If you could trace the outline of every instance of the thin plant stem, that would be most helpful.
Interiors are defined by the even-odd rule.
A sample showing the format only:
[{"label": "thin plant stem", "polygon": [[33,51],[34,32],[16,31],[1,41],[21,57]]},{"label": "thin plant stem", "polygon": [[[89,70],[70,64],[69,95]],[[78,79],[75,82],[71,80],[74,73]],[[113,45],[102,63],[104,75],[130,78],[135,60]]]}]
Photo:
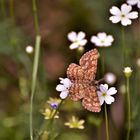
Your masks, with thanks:
[{"label": "thin plant stem", "polygon": [[10,0],[10,17],[13,18],[14,18],[14,0]]},{"label": "thin plant stem", "polygon": [[122,37],[122,59],[123,65],[124,67],[126,57],[125,44],[125,32],[123,26],[121,31]]},{"label": "thin plant stem", "polygon": [[1,0],[1,11],[4,18],[6,15],[5,2],[5,0]]},{"label": "thin plant stem", "polygon": [[97,140],[101,140],[101,133],[100,132],[101,130],[100,126],[97,126]]},{"label": "thin plant stem", "polygon": [[36,0],[32,0],[32,6],[34,18],[34,22],[36,35],[39,35],[40,34],[39,25],[39,21],[38,17],[37,8]]},{"label": "thin plant stem", "polygon": [[[139,56],[140,52],[140,19],[139,17],[139,21],[138,34],[138,42],[139,46],[137,50],[137,53]],[[140,8],[139,10],[139,15],[140,13]]]},{"label": "thin plant stem", "polygon": [[31,91],[30,106],[30,140],[33,140],[33,100],[36,87],[37,74],[38,68],[38,64],[39,60],[40,48],[41,38],[38,34],[36,37],[35,48],[35,52],[33,66],[32,76]]},{"label": "thin plant stem", "polygon": [[129,77],[126,78],[126,83],[127,97],[127,102],[128,110],[127,119],[128,123],[127,136],[127,140],[129,140],[130,136],[131,122],[130,123],[131,119],[130,121],[131,117],[131,113],[130,102],[130,88]]},{"label": "thin plant stem", "polygon": [[104,75],[105,67],[105,57],[103,53],[102,55],[102,75]]},{"label": "thin plant stem", "polygon": [[105,102],[104,110],[105,108],[105,118],[106,130],[106,140],[109,140],[109,133],[108,120],[107,107]]}]

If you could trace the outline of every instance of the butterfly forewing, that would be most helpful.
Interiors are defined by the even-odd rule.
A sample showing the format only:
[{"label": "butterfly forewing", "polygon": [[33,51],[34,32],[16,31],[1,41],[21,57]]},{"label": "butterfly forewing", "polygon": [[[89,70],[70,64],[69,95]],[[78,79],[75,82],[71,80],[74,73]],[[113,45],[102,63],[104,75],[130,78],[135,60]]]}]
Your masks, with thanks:
[{"label": "butterfly forewing", "polygon": [[76,64],[72,63],[72,65],[71,63],[67,69],[67,77],[72,81],[79,80],[83,80],[84,78],[84,72],[82,68],[80,68],[82,67]]},{"label": "butterfly forewing", "polygon": [[97,50],[98,49],[94,49],[84,54],[81,58],[79,64],[80,62],[80,65],[85,72],[86,74],[85,75],[85,79],[88,79],[89,81],[93,81],[95,78],[97,67],[97,60],[99,56],[99,54]]}]

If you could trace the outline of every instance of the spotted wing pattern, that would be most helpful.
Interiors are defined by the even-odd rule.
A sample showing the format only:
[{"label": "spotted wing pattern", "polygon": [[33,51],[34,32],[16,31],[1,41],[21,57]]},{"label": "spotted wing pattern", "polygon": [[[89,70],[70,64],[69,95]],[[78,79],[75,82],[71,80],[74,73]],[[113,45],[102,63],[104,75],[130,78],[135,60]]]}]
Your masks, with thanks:
[{"label": "spotted wing pattern", "polygon": [[72,100],[77,101],[83,98],[82,105],[88,110],[94,112],[99,112],[100,110],[100,106],[98,97],[96,91],[96,87],[91,85],[91,82],[93,82],[95,78],[97,66],[97,60],[99,56],[97,49],[94,49],[84,54],[81,58],[79,62],[80,65],[74,64],[75,63],[70,64],[67,70],[67,76],[72,82],[73,83],[69,90],[69,95]]}]

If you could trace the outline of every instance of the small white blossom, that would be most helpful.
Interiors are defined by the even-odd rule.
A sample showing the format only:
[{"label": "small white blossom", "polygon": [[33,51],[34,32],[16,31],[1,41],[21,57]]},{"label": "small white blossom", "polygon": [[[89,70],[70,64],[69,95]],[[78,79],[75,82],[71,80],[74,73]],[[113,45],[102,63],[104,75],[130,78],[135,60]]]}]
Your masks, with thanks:
[{"label": "small white blossom", "polygon": [[138,8],[140,8],[140,0],[127,0],[127,2],[128,4],[134,6],[132,5],[137,5]]},{"label": "small white blossom", "polygon": [[125,67],[123,71],[126,77],[130,77],[132,73],[132,71],[131,67]]},{"label": "small white blossom", "polygon": [[57,91],[62,92],[60,94],[60,98],[63,99],[64,99],[68,96],[69,92],[69,88],[70,88],[72,84],[70,80],[67,78],[58,78],[60,79],[60,83],[62,84],[57,85],[56,88]]},{"label": "small white blossom", "polygon": [[85,36],[86,36],[84,32],[80,31],[81,32],[77,33],[73,31],[69,33],[68,34],[68,40],[72,42],[72,44],[68,47],[71,49],[76,49],[80,47],[82,47],[86,45],[87,41],[85,38]]},{"label": "small white blossom", "polygon": [[122,25],[125,26],[130,25],[132,23],[131,19],[135,19],[138,18],[138,12],[134,11],[131,12],[132,8],[132,6],[126,4],[122,4],[121,7],[121,9],[117,8],[119,7],[114,6],[110,9],[110,13],[114,16],[112,16],[108,19],[112,21],[112,23],[116,23],[121,22]]},{"label": "small white blossom", "polygon": [[102,47],[106,47],[111,46],[113,41],[114,41],[114,39],[112,35],[108,35],[104,32],[100,32],[102,33],[98,33],[97,36],[92,36],[91,38],[91,42],[95,44],[97,46]]},{"label": "small white blossom", "polygon": [[34,50],[35,49],[31,46],[27,46],[26,49],[27,54],[28,53],[32,53]]},{"label": "small white blossom", "polygon": [[107,83],[112,85],[113,84],[116,82],[116,75],[114,73],[108,72],[107,74],[106,72],[104,79],[105,77],[105,80]]},{"label": "small white blossom", "polygon": [[112,87],[108,89],[108,85],[106,84],[102,84],[99,86],[99,90],[97,92],[99,98],[100,104],[101,106],[104,102],[105,100],[106,104],[110,104],[115,101],[114,97],[110,96],[116,94],[117,92],[116,88],[114,87]]}]

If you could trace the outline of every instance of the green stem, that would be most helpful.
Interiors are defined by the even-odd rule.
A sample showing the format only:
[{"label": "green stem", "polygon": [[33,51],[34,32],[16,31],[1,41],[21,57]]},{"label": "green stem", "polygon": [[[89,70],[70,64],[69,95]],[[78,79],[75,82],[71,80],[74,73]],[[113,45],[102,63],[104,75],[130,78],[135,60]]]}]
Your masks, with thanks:
[{"label": "green stem", "polygon": [[98,127],[97,125],[97,140],[101,140],[101,135],[100,130],[101,130],[99,125]]},{"label": "green stem", "polygon": [[124,31],[125,33],[123,26],[121,31],[122,33],[122,56],[123,68],[124,66],[126,57],[125,44],[125,35]]},{"label": "green stem", "polygon": [[38,18],[37,7],[36,0],[32,0],[32,5],[34,17],[34,21],[35,27],[36,35],[40,34],[39,27],[39,22]]},{"label": "green stem", "polygon": [[108,120],[107,107],[105,102],[105,117],[106,129],[106,140],[109,140],[109,133]]},{"label": "green stem", "polygon": [[104,76],[105,68],[105,57],[103,53],[102,55],[102,76]]},{"label": "green stem", "polygon": [[14,0],[10,0],[10,17],[13,18],[14,18]]},{"label": "green stem", "polygon": [[5,0],[1,0],[1,11],[4,18],[6,15],[5,2]]},{"label": "green stem", "polygon": [[129,140],[130,136],[130,131],[131,125],[130,121],[131,117],[131,113],[130,102],[130,90],[129,77],[126,78],[126,84],[127,94],[127,98],[128,112],[127,116],[128,118],[127,119],[128,123],[127,136],[127,140]]},{"label": "green stem", "polygon": [[30,139],[33,140],[33,99],[36,87],[37,74],[38,68],[39,56],[40,52],[40,48],[41,36],[37,35],[39,36],[36,36],[35,51],[34,60],[33,65],[32,80],[31,87],[31,91],[30,106]]}]

